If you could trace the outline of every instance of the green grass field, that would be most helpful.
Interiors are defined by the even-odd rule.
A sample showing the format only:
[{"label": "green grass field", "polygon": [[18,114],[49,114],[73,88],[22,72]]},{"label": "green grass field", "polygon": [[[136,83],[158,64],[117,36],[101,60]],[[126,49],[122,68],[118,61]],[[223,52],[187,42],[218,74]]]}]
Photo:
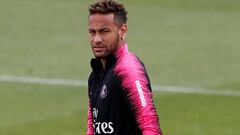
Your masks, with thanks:
[{"label": "green grass field", "polygon": [[[193,94],[161,92],[154,91],[154,100],[160,119],[161,126],[165,135],[240,135],[240,111],[239,106],[240,96],[240,38],[240,1],[236,0],[171,0],[167,1],[159,0],[142,0],[138,1],[120,0],[125,3],[129,13],[129,32],[127,38],[130,50],[136,53],[144,62],[148,70],[152,84],[167,86],[199,88],[224,92],[230,91],[237,96],[198,94]],[[67,0],[20,0],[0,0],[0,76],[5,75],[47,78],[57,78],[69,80],[87,80],[90,71],[89,60],[93,56],[89,46],[87,29],[88,5],[94,0]],[[83,135],[86,130],[87,90],[85,86],[73,86],[38,84],[0,81],[0,135]]]}]

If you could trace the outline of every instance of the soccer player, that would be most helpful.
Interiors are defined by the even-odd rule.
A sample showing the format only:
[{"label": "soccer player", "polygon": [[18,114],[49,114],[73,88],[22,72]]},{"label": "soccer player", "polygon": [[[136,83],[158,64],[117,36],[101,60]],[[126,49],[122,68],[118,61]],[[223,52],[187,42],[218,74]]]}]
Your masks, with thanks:
[{"label": "soccer player", "polygon": [[125,40],[125,38],[128,28],[126,23],[127,19],[127,12],[123,5],[113,0],[104,0],[91,4],[89,8],[88,29],[90,42],[93,53],[96,57],[91,60],[92,71],[89,77],[88,86],[89,105],[88,110],[88,126],[87,135],[162,135],[162,132],[160,128],[158,115],[154,106],[149,78],[145,68],[139,58],[132,53],[128,51],[128,46]]}]

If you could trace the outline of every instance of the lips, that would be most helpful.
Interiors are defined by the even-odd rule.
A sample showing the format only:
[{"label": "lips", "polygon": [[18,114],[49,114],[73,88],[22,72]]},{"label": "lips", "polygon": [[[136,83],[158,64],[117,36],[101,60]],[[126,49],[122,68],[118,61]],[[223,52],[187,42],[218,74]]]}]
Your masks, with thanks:
[{"label": "lips", "polygon": [[104,47],[95,47],[93,48],[94,52],[101,52],[106,48]]}]

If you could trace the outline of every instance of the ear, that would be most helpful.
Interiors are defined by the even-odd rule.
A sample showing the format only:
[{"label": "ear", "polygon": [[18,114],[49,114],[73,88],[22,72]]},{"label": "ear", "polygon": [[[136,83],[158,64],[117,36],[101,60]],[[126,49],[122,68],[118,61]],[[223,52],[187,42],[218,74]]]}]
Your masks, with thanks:
[{"label": "ear", "polygon": [[119,31],[119,35],[121,40],[124,40],[125,36],[126,36],[128,31],[128,27],[127,24],[124,24],[120,27]]}]

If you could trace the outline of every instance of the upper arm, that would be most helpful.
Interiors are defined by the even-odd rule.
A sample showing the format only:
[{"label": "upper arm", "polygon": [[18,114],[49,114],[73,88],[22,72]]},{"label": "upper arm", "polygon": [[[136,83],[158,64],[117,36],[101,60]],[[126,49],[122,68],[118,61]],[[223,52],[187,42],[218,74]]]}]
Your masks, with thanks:
[{"label": "upper arm", "polygon": [[134,113],[139,127],[143,133],[143,135],[161,135],[162,133],[159,125],[159,121],[158,117],[153,101],[151,89],[150,84],[147,73],[144,67],[139,60],[135,57],[130,56],[132,57],[127,57],[127,61],[126,59],[125,62],[119,63],[118,64],[115,70],[115,71],[119,76],[121,79],[121,84],[131,105],[131,109]]}]

